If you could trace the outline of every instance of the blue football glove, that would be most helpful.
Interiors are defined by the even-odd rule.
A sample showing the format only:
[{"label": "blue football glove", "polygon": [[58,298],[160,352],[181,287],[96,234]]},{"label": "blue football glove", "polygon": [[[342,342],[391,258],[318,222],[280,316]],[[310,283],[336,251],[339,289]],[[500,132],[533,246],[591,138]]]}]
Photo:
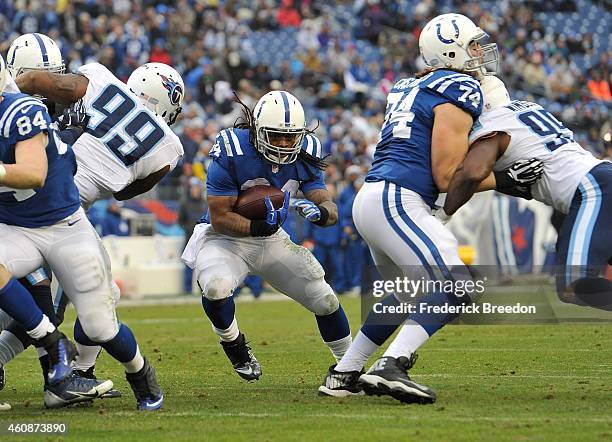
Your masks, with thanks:
[{"label": "blue football glove", "polygon": [[319,208],[312,201],[305,199],[298,199],[293,202],[293,206],[299,215],[311,222],[315,223],[321,219],[321,212]]},{"label": "blue football glove", "polygon": [[264,201],[266,206],[267,211],[265,220],[252,220],[250,226],[250,235],[254,237],[265,237],[270,236],[277,232],[280,227],[285,221],[288,215],[290,196],[290,192],[285,192],[283,204],[281,208],[275,209],[269,197],[266,197]]},{"label": "blue football glove", "polygon": [[279,209],[275,209],[269,197],[265,197],[265,204],[267,209],[266,222],[269,225],[274,225],[281,226],[285,221],[288,215],[290,196],[290,192],[286,191],[284,194],[283,206]]}]

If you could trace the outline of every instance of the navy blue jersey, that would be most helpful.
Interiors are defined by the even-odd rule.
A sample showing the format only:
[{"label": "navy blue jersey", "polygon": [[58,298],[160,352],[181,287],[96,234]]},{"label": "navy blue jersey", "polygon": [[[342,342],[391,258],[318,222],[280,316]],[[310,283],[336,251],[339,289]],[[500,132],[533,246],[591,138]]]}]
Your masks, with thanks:
[{"label": "navy blue jersey", "polygon": [[13,94],[5,93],[0,104],[0,162],[6,164],[15,164],[15,147],[17,143],[31,138],[43,131],[48,133],[48,143],[46,147],[48,170],[44,186],[36,189],[14,189],[0,185],[0,223],[30,228],[34,228],[52,225],[75,212],[80,204],[78,191],[72,177],[76,172],[76,159],[71,149],[59,139],[56,131],[50,128],[51,120],[46,108],[39,100],[21,93]]},{"label": "navy blue jersey", "polygon": [[[257,185],[270,185],[295,194],[298,189],[305,193],[317,189],[326,189],[323,172],[313,166],[304,163],[299,158],[294,163],[276,166],[265,159],[256,149],[249,140],[249,131],[245,129],[225,129],[218,134],[214,145],[210,153],[212,160],[208,168],[206,185],[208,195],[219,196],[233,196],[250,187]],[[302,149],[314,156],[321,158],[322,152],[320,140],[312,135],[305,135]]]},{"label": "navy blue jersey", "polygon": [[448,70],[437,70],[419,79],[413,78],[399,80],[394,86],[387,96],[387,105],[384,122],[376,149],[372,166],[366,177],[366,182],[389,181],[420,194],[426,203],[433,206],[439,192],[433,179],[431,165],[431,139],[434,120],[434,108],[441,104],[450,103],[466,111],[476,120],[482,112],[482,93],[478,81],[471,76]]}]

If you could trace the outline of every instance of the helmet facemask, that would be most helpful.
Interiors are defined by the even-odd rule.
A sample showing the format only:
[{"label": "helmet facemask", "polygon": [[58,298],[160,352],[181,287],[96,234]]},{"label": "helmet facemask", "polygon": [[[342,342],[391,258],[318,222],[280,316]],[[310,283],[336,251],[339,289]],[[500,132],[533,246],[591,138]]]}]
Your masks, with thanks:
[{"label": "helmet facemask", "polygon": [[[494,75],[498,72],[499,66],[499,55],[497,45],[496,43],[480,43],[485,41],[490,37],[483,31],[470,41],[466,50],[470,58],[464,63],[464,70],[471,72],[475,72],[484,75]],[[474,42],[480,46],[475,50],[479,53],[475,56],[471,54],[475,51],[470,48]]]},{"label": "helmet facemask", "polygon": [[[277,165],[290,164],[295,162],[301,149],[305,133],[305,128],[291,129],[284,129],[265,127],[256,127],[257,138],[257,150],[269,161]],[[286,144],[282,146],[276,145],[280,143]]]}]

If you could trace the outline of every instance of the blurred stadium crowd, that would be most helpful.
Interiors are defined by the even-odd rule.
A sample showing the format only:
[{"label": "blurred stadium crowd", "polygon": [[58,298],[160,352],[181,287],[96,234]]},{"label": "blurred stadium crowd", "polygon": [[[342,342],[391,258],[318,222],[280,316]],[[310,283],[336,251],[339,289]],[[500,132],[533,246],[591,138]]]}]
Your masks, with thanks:
[{"label": "blurred stadium crowd", "polygon": [[[156,199],[182,201],[178,219],[188,233],[205,207],[200,197],[210,149],[219,129],[233,125],[240,111],[234,100],[233,91],[251,107],[261,95],[272,89],[287,89],[299,98],[328,158],[327,183],[337,196],[342,219],[339,228],[305,231],[302,225],[291,227],[299,239],[313,239],[315,245],[323,245],[317,256],[332,274],[352,274],[338,256],[349,255],[352,269],[359,265],[354,259],[368,260],[363,243],[356,237],[350,216],[351,200],[369,166],[383,119],[386,94],[396,79],[409,76],[425,67],[418,50],[418,39],[422,26],[437,14],[454,11],[467,15],[482,27],[501,48],[502,76],[514,98],[538,101],[566,123],[581,144],[599,157],[612,157],[611,125],[608,114],[611,106],[611,12],[606,0],[595,1],[579,0],[507,0],[467,2],[455,0],[359,0],[355,1],[283,0],[0,0],[0,50],[4,54],[14,38],[23,33],[43,32],[59,43],[68,69],[73,71],[83,64],[98,60],[124,81],[138,65],[151,61],[172,64],[183,76],[187,89],[182,117],[175,127],[183,142],[186,154],[183,163],[153,192]],[[339,292],[361,285],[342,276],[343,281],[335,284]],[[125,225],[115,227],[112,220],[107,222],[107,233],[126,233]],[[109,213],[117,218],[117,206],[113,204]]]}]

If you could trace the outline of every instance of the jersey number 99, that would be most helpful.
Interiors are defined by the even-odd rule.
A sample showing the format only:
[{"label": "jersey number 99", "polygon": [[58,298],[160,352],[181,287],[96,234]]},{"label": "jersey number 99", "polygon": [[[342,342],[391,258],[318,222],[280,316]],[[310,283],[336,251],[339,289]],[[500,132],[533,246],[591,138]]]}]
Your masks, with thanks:
[{"label": "jersey number 99", "polygon": [[115,85],[108,85],[91,106],[98,113],[92,116],[87,127],[87,132],[97,138],[101,139],[104,143],[126,167],[132,165],[158,144],[164,137],[164,131],[159,125],[153,116],[143,110],[133,114],[137,101]]}]

